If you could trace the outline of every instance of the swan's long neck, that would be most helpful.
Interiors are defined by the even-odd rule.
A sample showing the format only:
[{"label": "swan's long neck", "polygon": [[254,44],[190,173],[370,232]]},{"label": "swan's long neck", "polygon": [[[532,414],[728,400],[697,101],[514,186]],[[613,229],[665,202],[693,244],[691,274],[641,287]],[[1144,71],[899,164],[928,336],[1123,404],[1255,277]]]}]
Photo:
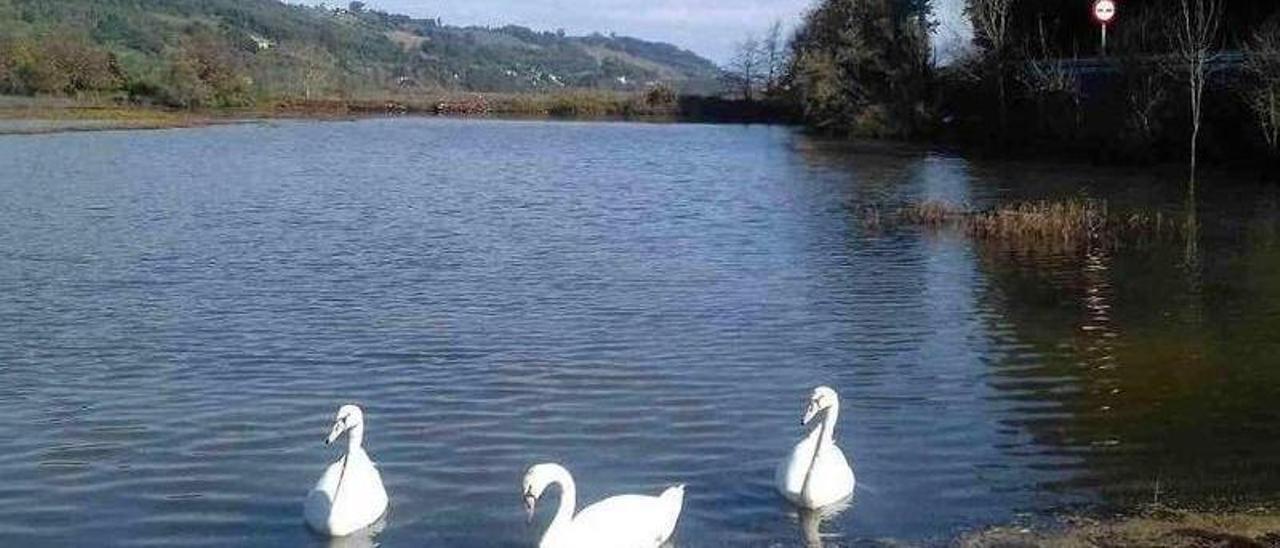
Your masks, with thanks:
[{"label": "swan's long neck", "polygon": [[334,500],[336,501],[338,496],[341,492],[352,453],[362,450],[363,424],[357,424],[347,431],[348,440],[348,445],[347,452],[343,457],[341,461],[342,465],[337,485],[334,492]]},{"label": "swan's long neck", "polygon": [[807,468],[802,486],[802,493],[808,494],[818,459],[824,447],[833,443],[833,436],[834,426],[838,418],[839,410],[839,403],[834,403],[826,408],[823,418],[817,427],[810,431],[808,438],[813,439],[814,443],[813,455]]},{"label": "swan's long neck", "polygon": [[348,454],[362,448],[363,434],[363,423],[357,424],[348,430],[347,434],[348,440]]},{"label": "swan's long neck", "polygon": [[565,470],[561,468],[556,470],[549,483],[558,483],[561,488],[561,495],[558,509],[543,538],[549,538],[560,534],[572,521],[575,512],[576,502],[576,487],[571,475]]},{"label": "swan's long neck", "polygon": [[821,426],[822,437],[819,441],[824,445],[829,445],[833,443],[834,428],[838,419],[839,411],[839,403],[837,402],[829,406]]}]

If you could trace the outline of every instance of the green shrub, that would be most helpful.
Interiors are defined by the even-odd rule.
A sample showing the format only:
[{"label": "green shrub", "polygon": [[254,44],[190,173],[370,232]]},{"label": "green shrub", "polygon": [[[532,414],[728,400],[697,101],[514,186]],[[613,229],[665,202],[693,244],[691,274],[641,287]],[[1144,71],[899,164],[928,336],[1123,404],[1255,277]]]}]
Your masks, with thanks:
[{"label": "green shrub", "polygon": [[105,50],[93,46],[84,38],[58,32],[59,37],[45,36],[34,39],[12,39],[0,44],[0,91],[17,94],[71,94],[89,91],[118,91],[125,80],[114,56]]}]

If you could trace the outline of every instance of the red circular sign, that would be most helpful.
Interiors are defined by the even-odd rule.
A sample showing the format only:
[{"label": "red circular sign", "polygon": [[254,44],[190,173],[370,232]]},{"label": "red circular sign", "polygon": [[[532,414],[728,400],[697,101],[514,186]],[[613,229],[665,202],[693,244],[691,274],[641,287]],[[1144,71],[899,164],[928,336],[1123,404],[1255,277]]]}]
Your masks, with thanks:
[{"label": "red circular sign", "polygon": [[1115,0],[1097,0],[1093,5],[1093,14],[1095,19],[1104,25],[1112,21],[1116,15],[1117,9]]}]

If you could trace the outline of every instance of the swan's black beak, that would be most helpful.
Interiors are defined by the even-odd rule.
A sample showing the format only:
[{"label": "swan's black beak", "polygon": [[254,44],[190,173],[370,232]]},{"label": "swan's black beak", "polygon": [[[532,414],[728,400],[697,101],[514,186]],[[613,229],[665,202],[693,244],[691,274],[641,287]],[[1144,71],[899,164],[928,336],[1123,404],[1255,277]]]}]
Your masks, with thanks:
[{"label": "swan's black beak", "polygon": [[801,420],[801,426],[805,426],[811,422],[822,410],[822,408],[818,407],[817,402],[811,402],[806,408],[805,413]]},{"label": "swan's black beak", "polygon": [[330,445],[340,437],[345,432],[346,428],[345,420],[339,419],[333,426],[330,433],[325,439],[325,444]]},{"label": "swan's black beak", "polygon": [[536,498],[530,493],[525,493],[523,499],[526,512],[527,515],[526,524],[532,523],[533,520],[536,502]]}]

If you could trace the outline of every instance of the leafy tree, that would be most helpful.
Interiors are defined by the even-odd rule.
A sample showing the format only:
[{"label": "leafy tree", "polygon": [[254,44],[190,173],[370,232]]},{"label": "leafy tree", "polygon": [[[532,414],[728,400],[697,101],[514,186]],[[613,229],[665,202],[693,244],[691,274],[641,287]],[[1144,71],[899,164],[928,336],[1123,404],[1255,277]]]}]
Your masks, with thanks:
[{"label": "leafy tree", "polygon": [[808,123],[822,130],[833,133],[843,133],[849,131],[862,105],[852,99],[855,93],[832,51],[817,48],[797,52],[791,69],[793,81],[798,89],[804,116]]},{"label": "leafy tree", "polygon": [[932,72],[929,38],[931,6],[929,0],[824,0],[807,14],[792,43],[792,79],[806,116],[813,125],[833,131],[880,135],[908,135],[920,130]]},{"label": "leafy tree", "polygon": [[91,91],[106,91],[119,89],[124,80],[113,55],[92,45],[85,39],[70,32],[60,32],[57,40],[49,37],[11,39],[0,45],[0,85],[0,90],[12,93],[41,94],[67,94]]},{"label": "leafy tree", "polygon": [[241,106],[249,103],[248,80],[244,75],[242,62],[227,44],[226,40],[211,30],[197,29],[182,39],[180,47],[169,53],[164,85],[167,101],[176,106],[186,107],[219,106]]},{"label": "leafy tree", "polygon": [[114,55],[91,44],[87,37],[71,35],[63,33],[61,39],[49,41],[45,47],[48,59],[62,74],[66,82],[65,87],[58,91],[69,93],[118,90],[124,81],[123,74]]},{"label": "leafy tree", "polygon": [[0,43],[0,92],[4,92],[8,90],[11,84],[12,70],[5,46]]}]

